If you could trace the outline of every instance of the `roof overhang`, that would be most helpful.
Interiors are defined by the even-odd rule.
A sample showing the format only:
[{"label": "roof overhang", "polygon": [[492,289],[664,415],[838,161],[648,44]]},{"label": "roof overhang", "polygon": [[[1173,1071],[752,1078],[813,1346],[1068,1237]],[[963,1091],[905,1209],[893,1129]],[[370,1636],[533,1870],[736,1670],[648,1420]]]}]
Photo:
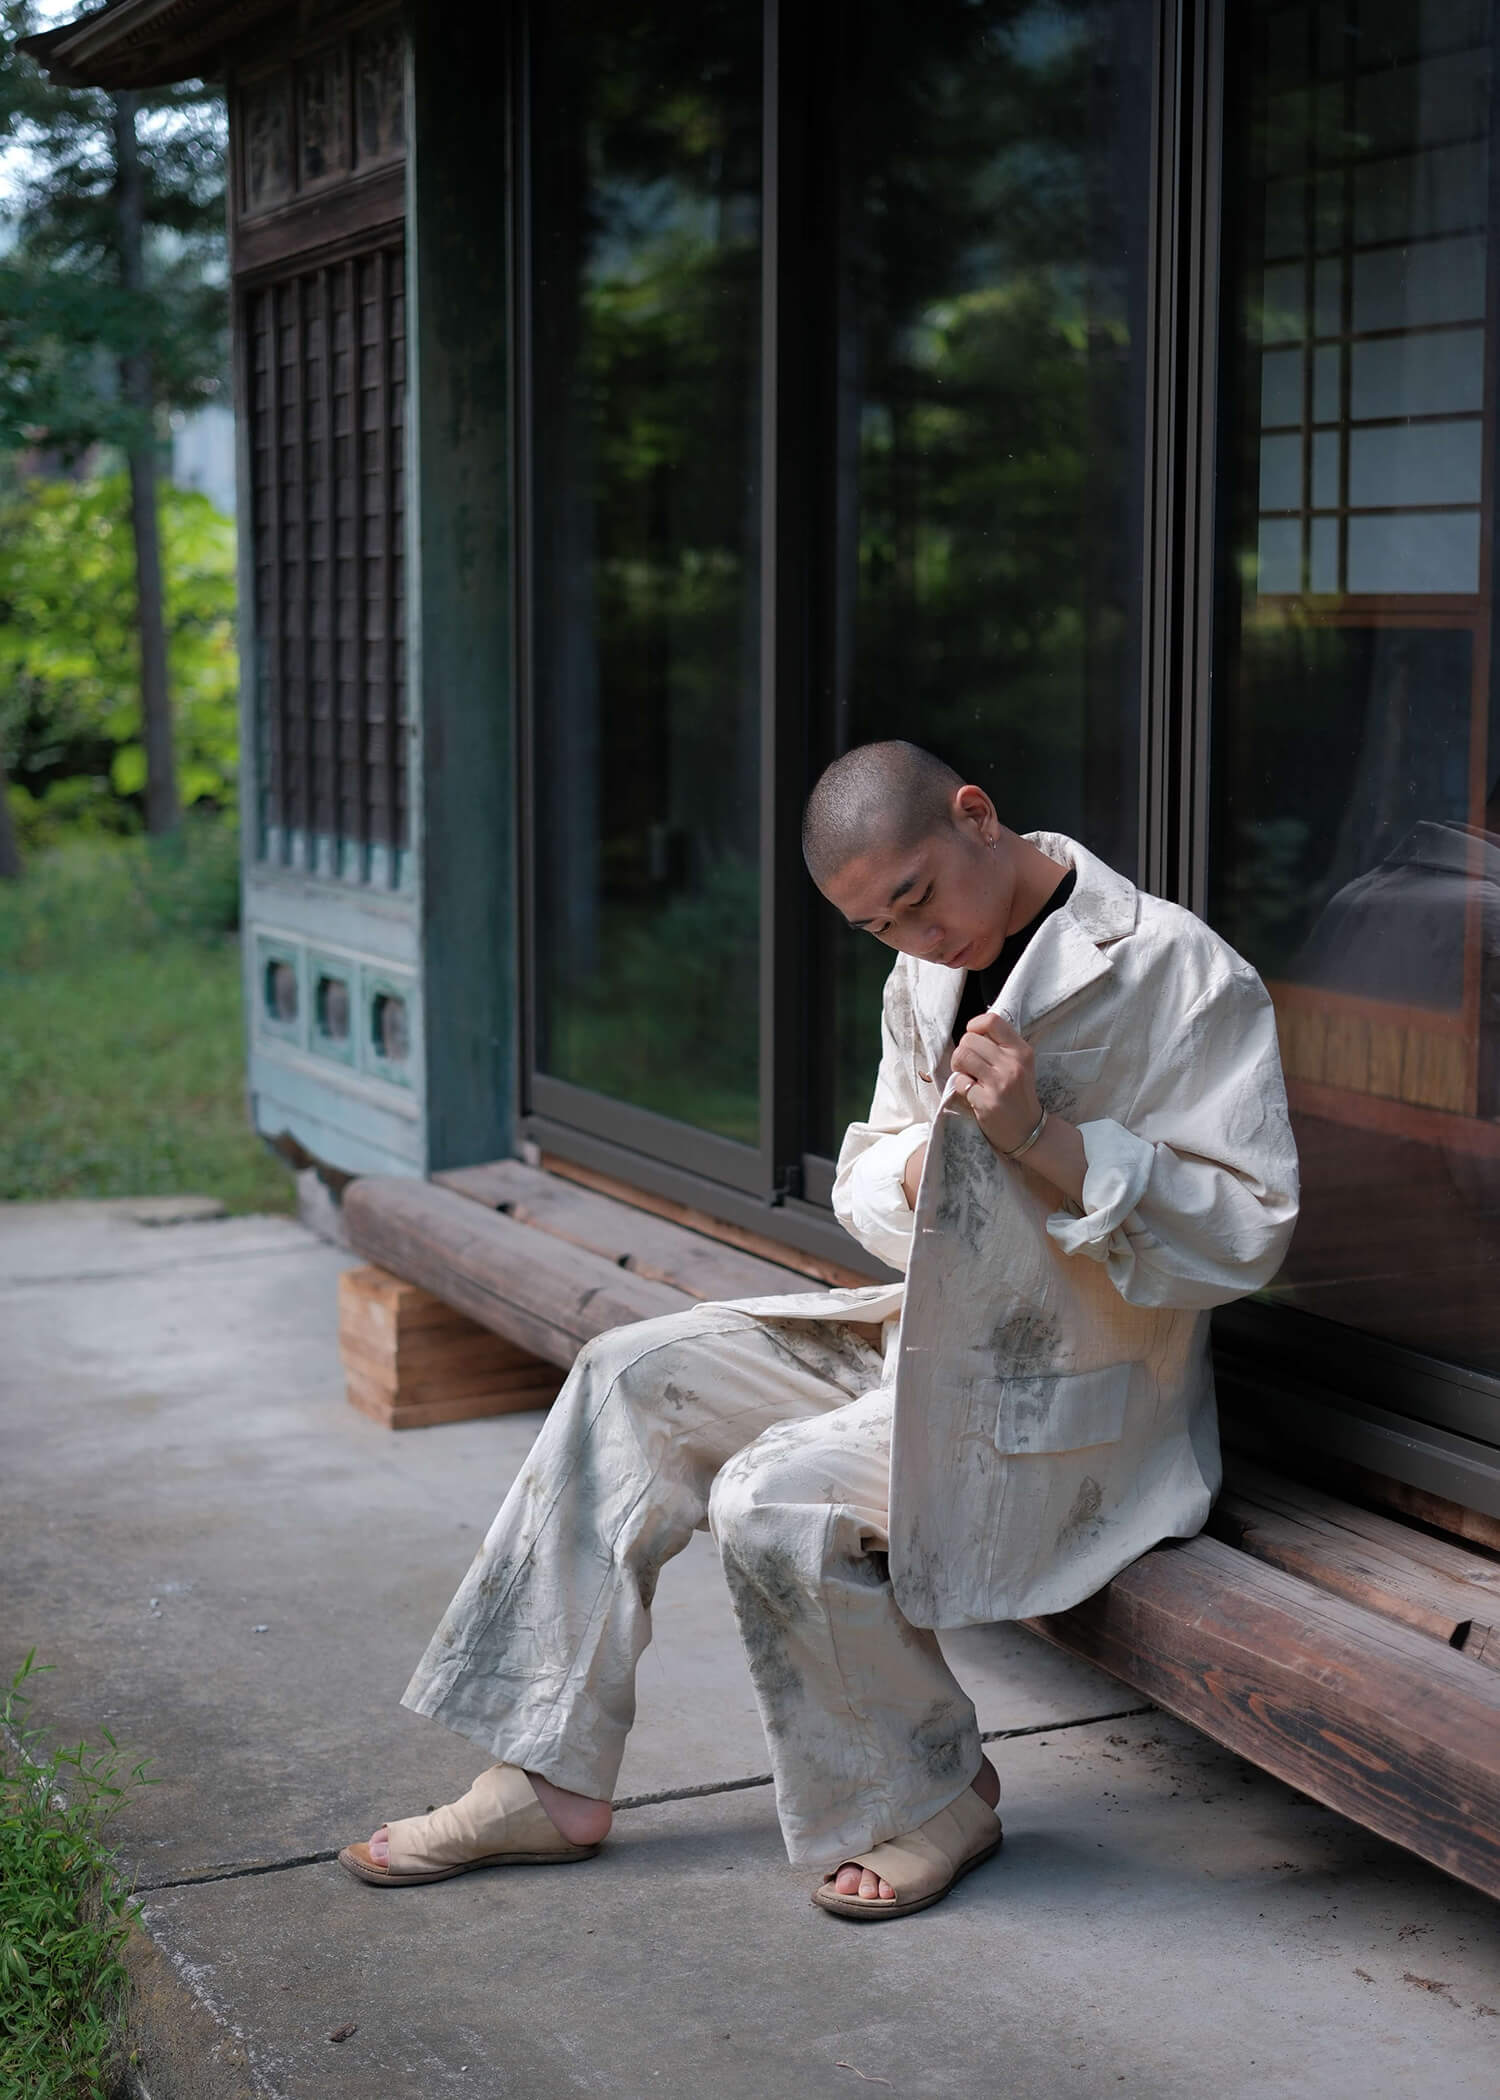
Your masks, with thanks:
[{"label": "roof overhang", "polygon": [[61,84],[126,89],[160,86],[214,72],[218,50],[246,28],[285,5],[285,0],[110,0],[112,4],[19,42],[19,47],[33,57]]}]

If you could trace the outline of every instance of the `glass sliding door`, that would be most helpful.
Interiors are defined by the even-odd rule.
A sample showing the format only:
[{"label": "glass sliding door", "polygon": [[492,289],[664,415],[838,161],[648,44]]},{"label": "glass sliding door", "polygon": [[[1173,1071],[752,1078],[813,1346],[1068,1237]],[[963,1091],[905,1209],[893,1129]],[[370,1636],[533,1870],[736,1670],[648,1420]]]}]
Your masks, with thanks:
[{"label": "glass sliding door", "polygon": [[[833,556],[824,612],[822,757],[869,739],[899,736],[928,745],[989,792],[1009,824],[1068,832],[1132,874],[1136,869],[1149,231],[1156,9],[1144,0],[937,0],[920,8],[877,0],[830,16],[826,125],[830,305],[821,432],[829,457],[824,543]],[[831,1156],[849,1120],[866,1113],[879,1039],[879,995],[891,956],[818,909],[821,1068],[810,1149]]]},{"label": "glass sliding door", "polygon": [[1323,1319],[1483,1373],[1500,1373],[1500,759],[1492,641],[1494,317],[1492,10],[1487,0],[1300,0],[1230,9],[1227,330],[1231,344],[1220,482],[1221,529],[1210,916],[1267,977],[1277,1007],[1305,1180],[1303,1221],[1272,1298]]},{"label": "glass sliding door", "polygon": [[792,835],[812,775],[850,743],[901,734],[927,744],[983,785],[1015,826],[1067,831],[1128,872],[1139,866],[1144,574],[1160,0],[934,0],[932,5],[655,0],[535,0],[525,10],[517,303],[520,668],[526,699],[526,1130],[546,1147],[746,1224],[777,1223],[811,1251],[853,1255],[828,1216],[829,1160],[872,1087],[886,952],[849,934],[806,885]]},{"label": "glass sliding door", "polygon": [[[670,1126],[630,1119],[636,1110],[744,1148],[759,1140],[757,1051],[762,37],[759,10],[732,0],[559,0],[531,11],[529,70],[529,476],[523,533],[530,586],[532,978],[535,1104],[550,1114],[671,1150]],[[715,1170],[736,1177],[727,1147]]]}]

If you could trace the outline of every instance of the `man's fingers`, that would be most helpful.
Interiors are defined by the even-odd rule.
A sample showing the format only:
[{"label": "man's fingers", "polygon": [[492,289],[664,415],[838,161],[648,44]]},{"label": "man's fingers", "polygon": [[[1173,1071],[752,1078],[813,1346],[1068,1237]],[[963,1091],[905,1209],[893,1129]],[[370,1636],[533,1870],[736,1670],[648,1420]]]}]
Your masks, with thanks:
[{"label": "man's fingers", "polygon": [[966,1036],[954,1051],[951,1060],[951,1070],[977,1078],[1000,1075],[1008,1069],[1016,1069],[1011,1046],[996,1042],[987,1037],[970,1038]]},{"label": "man's fingers", "polygon": [[1003,1047],[1014,1048],[1023,1044],[1025,1039],[998,1013],[987,1010],[975,1016],[968,1022],[966,1032],[989,1040]]}]

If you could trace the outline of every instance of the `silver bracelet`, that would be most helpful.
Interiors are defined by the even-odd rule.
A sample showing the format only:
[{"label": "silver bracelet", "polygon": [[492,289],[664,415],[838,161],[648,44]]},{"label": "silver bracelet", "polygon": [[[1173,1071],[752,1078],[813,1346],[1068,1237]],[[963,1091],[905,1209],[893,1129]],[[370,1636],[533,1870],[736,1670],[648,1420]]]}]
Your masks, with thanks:
[{"label": "silver bracelet", "polygon": [[1044,1105],[1040,1118],[1035,1126],[1024,1140],[1015,1148],[1001,1151],[1001,1156],[1011,1160],[1021,1159],[1038,1141],[1042,1135],[1049,1118],[1049,1112]]}]

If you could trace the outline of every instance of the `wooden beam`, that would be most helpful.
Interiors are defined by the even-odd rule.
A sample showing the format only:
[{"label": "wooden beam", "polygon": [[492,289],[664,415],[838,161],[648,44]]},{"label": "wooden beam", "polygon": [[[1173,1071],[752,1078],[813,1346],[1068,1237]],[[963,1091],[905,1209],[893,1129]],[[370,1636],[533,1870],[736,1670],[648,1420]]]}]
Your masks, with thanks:
[{"label": "wooden beam", "polygon": [[1340,1477],[1355,1492],[1416,1521],[1472,1543],[1500,1557],[1500,1517],[1467,1506],[1420,1487],[1350,1463],[1339,1468]]},{"label": "wooden beam", "polygon": [[429,1291],[502,1337],[566,1370],[585,1341],[611,1328],[677,1311],[695,1302],[684,1292],[628,1272],[612,1261],[514,1222],[449,1189],[400,1177],[369,1177],[348,1185],[341,1210],[351,1245],[370,1262]]},{"label": "wooden beam", "polygon": [[879,1278],[736,1225],[555,1154],[542,1153],[541,1166],[544,1171],[621,1200],[630,1207],[653,1214],[779,1265],[789,1267],[834,1287],[866,1287]]},{"label": "wooden beam", "polygon": [[[1477,1473],[1470,1455],[1486,1449],[1472,1439],[1437,1430],[1438,1448],[1418,1439],[1413,1425],[1398,1426],[1398,1418],[1372,1406],[1354,1416],[1295,1386],[1293,1371],[1286,1369],[1288,1384],[1252,1389],[1243,1386],[1233,1365],[1219,1367],[1220,1422],[1227,1469],[1244,1460],[1271,1470],[1278,1477],[1308,1482],[1340,1497],[1351,1496],[1449,1536],[1453,1542],[1476,1547],[1500,1565],[1500,1518],[1473,1500],[1462,1503],[1396,1475],[1393,1467],[1411,1464],[1442,1478],[1444,1468],[1457,1469],[1471,1497],[1493,1485],[1488,1476]],[[1357,1462],[1350,1452],[1380,1456],[1380,1466]]]},{"label": "wooden beam", "polygon": [[1236,1453],[1226,1451],[1224,1459],[1225,1488],[1268,1509],[1321,1517],[1356,1536],[1400,1553],[1403,1557],[1481,1592],[1500,1609],[1500,1563],[1452,1539],[1435,1537],[1413,1525],[1345,1501],[1324,1490],[1260,1466]]},{"label": "wooden beam", "polygon": [[661,1217],[512,1160],[434,1174],[435,1183],[505,1214],[520,1223],[600,1255],[636,1274],[680,1289],[696,1300],[722,1300],[791,1293],[819,1295],[822,1287],[794,1271],[730,1247]]},{"label": "wooden beam", "polygon": [[1325,1518],[1305,1512],[1271,1509],[1231,1493],[1218,1501],[1207,1525],[1211,1535],[1257,1558],[1455,1648],[1466,1645],[1477,1608],[1493,1617],[1496,1601],[1387,1547],[1361,1538]]},{"label": "wooden beam", "polygon": [[1431,1639],[1202,1535],[1150,1552],[1073,1611],[1027,1622],[1056,1644],[1106,1669],[1160,1705],[1315,1799],[1488,1893],[1500,1897],[1500,1675]]}]

